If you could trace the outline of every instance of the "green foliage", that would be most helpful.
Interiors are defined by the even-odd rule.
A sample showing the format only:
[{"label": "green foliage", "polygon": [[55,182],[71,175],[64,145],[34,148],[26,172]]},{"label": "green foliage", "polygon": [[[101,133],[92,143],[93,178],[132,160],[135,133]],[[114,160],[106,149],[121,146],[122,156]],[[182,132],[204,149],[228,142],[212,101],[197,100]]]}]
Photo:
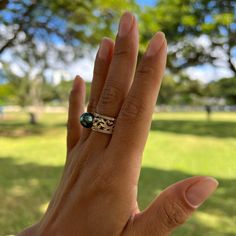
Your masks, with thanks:
[{"label": "green foliage", "polygon": [[0,84],[0,105],[5,105],[10,104],[10,103],[12,100],[14,96],[14,91],[11,85],[9,84]]},{"label": "green foliage", "polygon": [[[68,81],[62,80],[58,85],[54,86],[55,96],[52,98],[59,101],[63,104],[67,104],[68,102],[68,100],[69,94],[72,88],[72,85],[73,81]],[[89,98],[90,94],[90,90],[91,84],[90,82],[86,82],[86,93],[85,102],[87,105]]]},{"label": "green foliage", "polygon": [[91,89],[91,82],[86,82],[86,96],[85,103],[87,104],[89,100]]},{"label": "green foliage", "polygon": [[234,24],[234,14],[232,13],[218,13],[220,14],[213,15],[214,20],[216,24],[221,25],[223,25],[227,27],[231,25],[233,22]]},{"label": "green foliage", "polygon": [[[117,24],[120,14],[125,10],[133,11],[139,20],[140,32],[140,48],[139,57],[143,53],[149,40],[156,31],[161,30],[165,32],[169,46],[167,66],[169,74],[163,83],[159,98],[159,103],[178,104],[199,104],[204,85],[197,81],[173,79],[173,73],[177,77],[182,76],[182,71],[188,67],[207,63],[217,67],[222,61],[235,76],[236,70],[233,58],[235,47],[236,30],[235,25],[236,2],[232,0],[225,1],[211,0],[158,0],[155,7],[140,7],[135,0],[118,1],[108,0],[91,0],[87,1],[77,0],[73,1],[65,0],[49,1],[45,0],[33,1],[25,1],[3,0],[0,6],[0,23],[9,31],[9,35],[1,31],[0,36],[1,42],[0,53],[3,53],[6,49],[10,49],[12,56],[20,65],[24,64],[27,69],[23,69],[24,75],[20,77],[9,75],[10,86],[14,91],[14,95],[2,94],[0,102],[6,104],[9,100],[23,106],[36,103],[60,101],[66,103],[71,86],[71,82],[62,81],[60,85],[54,86],[44,79],[43,72],[48,68],[62,68],[60,62],[69,63],[75,59],[82,56],[97,45],[103,36],[114,37],[117,30]],[[230,105],[235,102],[234,91],[229,84],[234,84],[233,79],[218,85],[209,85],[204,91],[214,97],[224,97]],[[203,35],[208,42],[206,46],[196,43],[198,38]],[[32,72],[36,67],[38,71],[37,75],[32,77]],[[87,85],[86,101],[88,101],[89,91],[89,85]],[[12,15],[11,19],[4,16],[6,12]],[[58,62],[55,64],[52,57]],[[221,94],[225,90],[229,92]]]},{"label": "green foliage", "polygon": [[190,15],[186,15],[182,16],[182,17],[181,21],[183,25],[193,27],[191,26],[195,26],[197,24],[197,20],[196,16]]},{"label": "green foliage", "polygon": [[9,97],[9,94],[6,94],[5,99],[9,101],[11,97],[12,98],[11,102],[18,105],[22,107],[24,107],[28,105],[37,105],[35,104],[41,101],[42,81],[42,77],[38,76],[34,79],[30,79],[28,74],[23,75],[25,76],[20,76],[14,73],[7,64],[4,64],[4,77],[7,78],[7,83],[5,84],[11,88],[12,93]]},{"label": "green foliage", "polygon": [[[236,29],[235,25],[236,21],[236,4],[235,0],[222,1],[214,0],[161,0],[157,2],[156,7],[152,7],[146,8],[144,12],[142,12],[140,17],[141,21],[141,25],[140,29],[141,33],[141,51],[143,52],[149,38],[158,30],[165,32],[169,45],[168,67],[172,72],[177,73],[181,72],[181,70],[191,66],[201,65],[207,63],[218,68],[219,62],[226,64],[229,70],[236,76],[236,66],[232,59],[235,58],[233,51],[236,47]],[[209,40],[207,47],[201,44],[197,43],[197,39],[203,35]],[[230,59],[226,60],[222,57],[222,53]],[[223,52],[219,54],[219,48]]]},{"label": "green foliage", "polygon": [[158,101],[156,101],[160,104],[170,104],[172,103],[174,98],[176,94],[177,93],[176,88],[177,83],[176,82],[171,75],[167,75],[163,80],[160,91],[158,97]]},{"label": "green foliage", "polygon": [[[21,1],[7,0],[0,4],[0,23],[10,34],[0,31],[1,46],[0,44],[0,56],[4,53],[6,49],[10,49],[12,60],[18,64],[23,75],[19,76],[15,74],[11,71],[11,61],[5,65],[5,79],[9,80],[15,92],[14,102],[22,106],[40,104],[54,100],[66,102],[67,100],[70,83],[64,82],[56,88],[44,79],[44,71],[49,68],[61,69],[61,65],[72,62],[76,58],[81,57],[91,49],[95,47],[104,36],[108,36],[113,37],[117,27],[118,18],[123,11],[129,9],[135,10],[137,7],[135,0],[129,0],[125,1],[121,0],[115,1],[110,0],[106,1],[96,0],[83,1],[79,0],[72,1],[66,0],[47,1],[43,0],[36,1],[32,0],[28,1]],[[10,14],[12,17],[5,17]],[[89,99],[87,95],[86,101]],[[35,76],[35,69],[37,72]]]},{"label": "green foliage", "polygon": [[213,81],[207,85],[206,89],[205,90],[208,96],[211,97],[224,98],[229,105],[235,105],[236,103],[236,79],[234,78],[224,78],[222,79],[217,81]]},{"label": "green foliage", "polygon": [[55,99],[65,104],[66,103],[68,103],[69,92],[71,91],[72,85],[72,81],[68,81],[62,80],[59,84],[55,86],[55,91],[56,93],[54,99]]},{"label": "green foliage", "polygon": [[192,80],[188,78],[189,77],[183,75],[174,77],[171,75],[167,75],[163,80],[161,88],[159,93],[158,100],[158,104],[164,104],[175,105],[179,104],[186,105],[186,104],[191,105],[200,105],[204,104],[203,99],[202,101],[203,95],[203,93],[204,85],[199,82],[201,81],[196,80]]},{"label": "green foliage", "polygon": [[[68,53],[77,55],[83,55],[84,51],[83,46],[93,46],[98,44],[102,37],[114,35],[114,22],[116,22],[122,11],[127,9],[134,10],[138,8],[134,0],[130,0],[124,1],[120,0],[114,1],[110,0],[106,1],[97,0],[93,1],[91,0],[87,1],[77,0],[73,1],[65,0],[59,0],[51,1],[43,0],[35,1],[31,0],[26,2],[24,1],[15,2],[14,0],[8,0],[6,5],[4,5],[0,18],[0,22],[13,34],[13,37],[9,39],[9,37],[0,32],[0,36],[2,40],[2,44],[0,48],[0,55],[5,49],[10,48],[16,50],[15,46],[19,45],[26,48],[32,48],[37,52],[39,40],[46,48],[40,52],[44,59],[47,59],[46,53],[53,50],[56,53],[64,60],[68,60]],[[69,50],[70,47],[76,47],[81,49],[75,51]],[[11,16],[11,20],[3,15],[8,12]],[[67,48],[66,50],[60,48],[59,46],[64,44]],[[11,29],[10,25],[15,25],[16,30]]]}]

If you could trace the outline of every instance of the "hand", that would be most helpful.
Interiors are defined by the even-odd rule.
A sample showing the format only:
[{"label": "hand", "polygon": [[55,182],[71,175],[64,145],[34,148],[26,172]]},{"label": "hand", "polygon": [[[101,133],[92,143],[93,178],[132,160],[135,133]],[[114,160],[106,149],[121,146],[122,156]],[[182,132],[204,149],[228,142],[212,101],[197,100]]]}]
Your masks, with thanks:
[{"label": "hand", "polygon": [[67,158],[62,178],[45,214],[39,223],[18,235],[25,235],[86,236],[131,235],[138,236],[167,235],[175,228],[185,222],[199,205],[204,202],[209,195],[214,192],[218,184],[213,178],[200,176],[187,179],[170,186],[160,194],[146,210],[140,212],[137,201],[137,192],[138,180],[140,172],[142,155],[150,127],[153,112],[165,67],[167,51],[167,44],[164,34],[159,32],[152,38],[144,55],[136,70],[136,66],[138,47],[138,34],[137,21],[131,13],[125,12],[121,19],[115,45],[111,39],[103,38],[96,58],[88,111],[110,116],[116,118],[115,128],[112,135],[106,134],[83,128],[79,123],[80,116],[84,111],[85,83],[79,76],[75,78],[70,97],[69,108],[67,148]]}]

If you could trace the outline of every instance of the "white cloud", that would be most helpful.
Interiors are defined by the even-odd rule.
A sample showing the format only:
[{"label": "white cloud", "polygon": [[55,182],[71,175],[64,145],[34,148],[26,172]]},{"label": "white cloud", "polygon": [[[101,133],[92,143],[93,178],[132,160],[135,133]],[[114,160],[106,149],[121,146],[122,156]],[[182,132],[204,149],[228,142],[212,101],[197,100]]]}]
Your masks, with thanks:
[{"label": "white cloud", "polygon": [[221,78],[227,77],[231,77],[232,75],[232,73],[226,68],[219,67],[217,68],[212,66],[212,65],[207,64],[202,66],[190,67],[185,70],[185,72],[193,79],[197,79],[205,83],[206,83],[213,80],[217,80]]},{"label": "white cloud", "polygon": [[91,81],[93,76],[93,70],[96,53],[96,51],[94,51],[89,55],[88,55],[81,59],[79,59],[68,67],[67,70],[69,74],[71,74],[72,77],[75,77],[76,75],[80,75],[83,79],[87,81]]},{"label": "white cloud", "polygon": [[211,42],[208,36],[206,35],[202,35],[199,37],[194,39],[194,40],[196,44],[201,46],[205,48],[208,48],[211,44]]}]

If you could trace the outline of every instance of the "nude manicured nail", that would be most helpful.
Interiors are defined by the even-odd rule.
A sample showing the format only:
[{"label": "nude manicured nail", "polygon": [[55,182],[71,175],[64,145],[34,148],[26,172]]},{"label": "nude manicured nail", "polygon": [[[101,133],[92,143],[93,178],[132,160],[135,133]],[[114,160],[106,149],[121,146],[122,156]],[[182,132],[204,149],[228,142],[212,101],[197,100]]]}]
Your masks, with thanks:
[{"label": "nude manicured nail", "polygon": [[76,90],[80,87],[79,82],[80,84],[80,80],[84,80],[78,75],[77,74],[73,82],[72,88],[75,90]]},{"label": "nude manicured nail", "polygon": [[219,184],[217,180],[211,177],[206,177],[208,178],[204,178],[204,179],[197,182],[188,188],[186,192],[186,198],[190,205],[196,208],[202,204],[216,189],[218,185]]},{"label": "nude manicured nail", "polygon": [[98,56],[102,59],[106,59],[108,57],[110,48],[108,44],[108,40],[110,39],[104,38],[103,38],[100,44]]},{"label": "nude manicured nail", "polygon": [[159,51],[163,44],[165,39],[165,34],[162,32],[157,32],[153,37],[150,42],[148,46],[146,54],[147,56],[151,56],[155,55]]},{"label": "nude manicured nail", "polygon": [[74,80],[73,83],[73,89],[76,89],[77,88],[79,84],[81,79],[80,76],[77,75]]},{"label": "nude manicured nail", "polygon": [[134,16],[129,12],[125,12],[122,16],[120,20],[118,34],[121,37],[126,36],[129,32],[131,29],[133,24]]}]

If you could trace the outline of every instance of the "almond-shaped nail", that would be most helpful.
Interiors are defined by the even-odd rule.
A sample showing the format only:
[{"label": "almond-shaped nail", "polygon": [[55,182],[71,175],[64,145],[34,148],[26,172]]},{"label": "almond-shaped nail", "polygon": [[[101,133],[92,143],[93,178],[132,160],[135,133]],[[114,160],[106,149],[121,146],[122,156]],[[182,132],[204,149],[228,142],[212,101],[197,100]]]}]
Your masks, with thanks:
[{"label": "almond-shaped nail", "polygon": [[77,75],[74,80],[73,83],[73,89],[74,89],[78,88],[81,78],[81,77]]},{"label": "almond-shaped nail", "polygon": [[103,38],[100,44],[98,56],[100,57],[98,58],[105,59],[108,57],[110,49],[109,44],[109,39],[107,38]]},{"label": "almond-shaped nail", "polygon": [[146,53],[147,56],[151,56],[155,55],[159,51],[163,44],[165,40],[165,34],[162,32],[157,32],[152,38],[148,46]]},{"label": "almond-shaped nail", "polygon": [[123,37],[127,35],[130,31],[133,25],[134,17],[130,12],[125,12],[122,16],[120,20],[118,34],[121,37]]},{"label": "almond-shaped nail", "polygon": [[211,177],[207,177],[197,182],[188,188],[185,195],[188,202],[192,207],[196,208],[198,207],[215,191],[218,185],[219,184],[217,180]]}]

